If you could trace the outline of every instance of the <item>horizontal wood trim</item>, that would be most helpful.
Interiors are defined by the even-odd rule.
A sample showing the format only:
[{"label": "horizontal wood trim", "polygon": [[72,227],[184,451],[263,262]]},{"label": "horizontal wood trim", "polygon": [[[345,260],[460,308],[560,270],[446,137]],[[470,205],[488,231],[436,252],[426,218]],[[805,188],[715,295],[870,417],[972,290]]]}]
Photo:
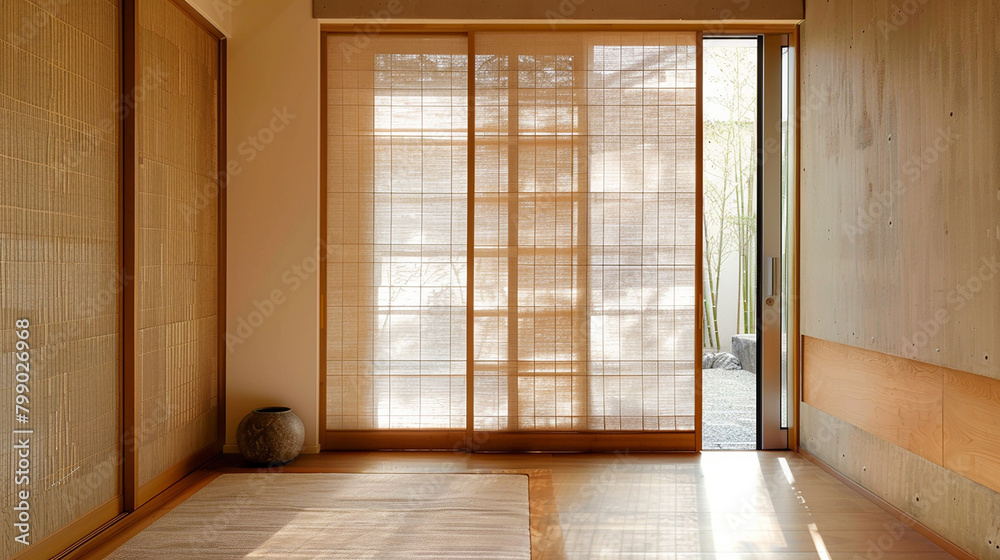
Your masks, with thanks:
[{"label": "horizontal wood trim", "polygon": [[942,388],[944,368],[854,347],[803,336],[803,401],[808,404],[894,444],[898,445],[939,465],[943,465],[943,405]]},{"label": "horizontal wood trim", "polygon": [[221,452],[221,446],[219,442],[215,442],[164,471],[145,484],[138,488],[136,505],[140,506],[178,482],[208,462]]},{"label": "horizontal wood trim", "polygon": [[809,452],[801,448],[799,455],[808,460],[900,521],[905,525],[917,532],[959,560],[977,560],[976,557],[962,549],[957,545],[865,488]]},{"label": "horizontal wood trim", "polygon": [[45,560],[59,558],[68,549],[89,535],[98,531],[121,514],[123,506],[123,498],[119,495],[94,509],[66,526],[33,544],[21,552],[11,558],[11,560]]},{"label": "horizontal wood trim", "polygon": [[589,23],[571,22],[555,24],[546,23],[506,22],[493,21],[489,23],[428,21],[424,22],[368,22],[360,20],[321,24],[321,31],[333,33],[357,33],[367,25],[377,25],[379,33],[458,33],[500,31],[510,32],[525,31],[615,31],[705,32],[706,36],[723,35],[752,35],[764,33],[775,34],[791,34],[797,32],[797,23],[779,23],[758,21],[720,22],[716,21],[652,22],[593,22]]},{"label": "horizontal wood trim", "polygon": [[602,452],[628,451],[637,452],[695,452],[696,437],[694,431],[672,432],[473,432],[471,444],[467,445],[466,430],[353,430],[349,431],[326,431],[323,451],[381,451],[420,450],[490,452]]},{"label": "horizontal wood trim", "polygon": [[694,452],[696,448],[696,437],[693,431],[682,432],[475,432],[471,447],[471,451],[500,452],[525,452],[529,451],[564,452]]},{"label": "horizontal wood trim", "polygon": [[464,450],[466,438],[465,428],[454,430],[362,430],[326,431],[322,451],[364,451],[387,450],[434,450],[439,451]]},{"label": "horizontal wood trim", "polygon": [[538,2],[534,0],[506,0],[499,2],[491,0],[377,0],[373,1],[313,0],[313,18],[376,18],[389,19],[536,20],[557,22],[565,19],[584,20],[704,20],[720,21],[737,20],[787,21],[798,22],[804,18],[804,0],[771,0],[767,2],[734,2],[730,0],[664,0],[653,2],[646,0],[617,0],[613,2],[588,2],[581,0],[558,2]]},{"label": "horizontal wood trim", "polygon": [[803,336],[803,402],[996,491],[1000,492],[1000,380]]},{"label": "horizontal wood trim", "polygon": [[944,466],[953,471],[1000,493],[1000,381],[968,373],[949,370],[945,374],[944,393]]}]

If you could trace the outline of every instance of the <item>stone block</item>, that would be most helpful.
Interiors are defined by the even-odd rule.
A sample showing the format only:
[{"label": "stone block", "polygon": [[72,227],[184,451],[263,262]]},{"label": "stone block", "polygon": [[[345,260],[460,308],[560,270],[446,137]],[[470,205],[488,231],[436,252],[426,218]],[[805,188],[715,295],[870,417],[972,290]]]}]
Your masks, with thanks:
[{"label": "stone block", "polygon": [[739,360],[742,369],[756,374],[756,364],[757,336],[753,334],[738,334],[732,336],[731,343],[733,352]]}]

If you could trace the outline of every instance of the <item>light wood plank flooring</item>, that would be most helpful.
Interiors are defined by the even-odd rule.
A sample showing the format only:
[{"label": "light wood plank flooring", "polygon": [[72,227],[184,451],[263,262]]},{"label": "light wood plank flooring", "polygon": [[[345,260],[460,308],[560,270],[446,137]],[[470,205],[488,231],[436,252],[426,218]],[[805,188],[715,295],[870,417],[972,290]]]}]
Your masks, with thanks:
[{"label": "light wood plank flooring", "polygon": [[[945,560],[953,557],[802,457],[790,452],[707,452],[700,455],[641,454],[507,455],[411,452],[407,453],[328,453],[304,456],[282,469],[287,472],[458,472],[507,471],[528,472],[531,479],[533,559],[800,560],[810,559]],[[227,456],[210,465],[206,479],[94,553],[98,559],[209,481],[215,472],[246,472],[235,457]]]}]

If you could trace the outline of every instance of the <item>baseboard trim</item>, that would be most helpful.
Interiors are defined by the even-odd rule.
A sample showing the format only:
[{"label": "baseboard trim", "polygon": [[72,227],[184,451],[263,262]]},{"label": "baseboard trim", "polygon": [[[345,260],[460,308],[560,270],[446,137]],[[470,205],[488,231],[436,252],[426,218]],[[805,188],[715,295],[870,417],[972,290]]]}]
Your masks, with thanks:
[{"label": "baseboard trim", "polygon": [[[320,445],[307,445],[302,448],[301,454],[317,454],[321,452]],[[222,453],[227,454],[238,454],[239,450],[238,445],[232,444],[227,444],[223,446]]]},{"label": "baseboard trim", "polygon": [[801,456],[814,464],[897,519],[904,524],[920,534],[959,560],[978,560],[975,556],[967,552],[954,543],[862,486],[822,460],[808,452],[803,447],[797,451]]}]

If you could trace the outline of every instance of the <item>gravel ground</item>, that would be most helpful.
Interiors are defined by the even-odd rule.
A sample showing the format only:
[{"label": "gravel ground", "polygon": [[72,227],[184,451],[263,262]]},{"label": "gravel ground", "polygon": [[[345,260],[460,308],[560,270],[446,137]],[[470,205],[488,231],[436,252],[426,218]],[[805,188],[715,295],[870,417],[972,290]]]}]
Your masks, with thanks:
[{"label": "gravel ground", "polygon": [[705,369],[703,375],[703,449],[756,449],[756,375],[750,372],[739,370]]}]

